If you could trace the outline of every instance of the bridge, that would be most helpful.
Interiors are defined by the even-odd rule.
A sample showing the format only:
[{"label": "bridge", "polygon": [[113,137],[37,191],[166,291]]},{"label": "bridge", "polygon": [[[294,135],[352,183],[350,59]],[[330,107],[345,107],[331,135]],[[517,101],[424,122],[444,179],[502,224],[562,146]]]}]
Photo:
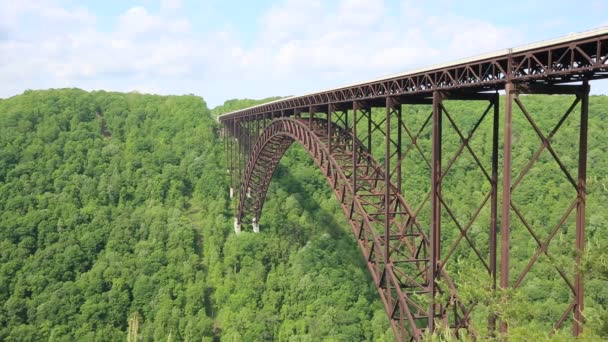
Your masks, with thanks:
[{"label": "bridge", "polygon": [[[480,259],[479,266],[487,273],[491,290],[518,288],[540,257],[555,261],[549,250],[556,234],[568,219],[574,218],[576,226],[568,270],[558,263],[552,264],[570,293],[569,304],[553,326],[554,331],[572,322],[574,336],[581,334],[584,321],[584,286],[580,265],[585,243],[585,190],[587,159],[587,134],[590,82],[608,77],[608,26],[590,31],[338,88],[282,99],[219,116],[224,130],[227,158],[231,180],[231,195],[236,197],[234,230],[239,234],[246,224],[255,232],[260,232],[261,213],[272,175],[283,155],[292,144],[298,143],[308,151],[332,188],[348,220],[398,340],[420,340],[425,332],[449,329],[455,334],[477,335],[471,318],[479,304],[460,298],[458,281],[449,273],[455,249],[467,248]],[[522,181],[544,151],[549,154],[570,186],[572,199],[568,208],[557,216],[549,234],[542,238],[527,219],[525,210],[513,200],[513,193],[522,187]],[[476,191],[484,193],[480,206],[464,221],[456,215],[442,188],[448,172],[462,164],[458,162],[465,154],[469,157],[467,167],[476,169],[480,175]],[[538,125],[533,108],[526,107],[526,94],[569,94],[572,100],[549,133]],[[540,146],[521,170],[513,170],[514,138],[513,115],[522,115],[540,140]],[[551,141],[567,118],[578,116],[576,173],[558,156]],[[426,196],[406,196],[409,170],[420,167],[427,170],[430,187]],[[471,141],[481,124],[491,126],[491,160],[486,164]],[[470,227],[479,222],[480,212],[489,208],[490,221],[484,230],[488,240],[488,248],[481,248],[472,240]],[[511,275],[510,252],[513,247],[533,249],[532,256],[523,271]],[[533,246],[510,246],[510,235],[515,219],[524,227]],[[479,113],[456,113],[446,105],[449,101],[469,101],[483,104]],[[431,108],[429,115],[415,127],[408,121],[405,106]],[[441,154],[447,147],[442,144],[448,131],[456,135],[457,151],[447,159]],[[508,328],[505,321],[489,311],[488,329],[506,334]],[[442,241],[442,227],[449,223],[458,232],[455,241]],[[467,131],[459,126],[456,116],[474,115],[474,124]],[[430,158],[423,153],[422,131],[430,129]],[[418,155],[416,163],[405,162],[411,155]],[[381,150],[373,142],[383,140]]]}]

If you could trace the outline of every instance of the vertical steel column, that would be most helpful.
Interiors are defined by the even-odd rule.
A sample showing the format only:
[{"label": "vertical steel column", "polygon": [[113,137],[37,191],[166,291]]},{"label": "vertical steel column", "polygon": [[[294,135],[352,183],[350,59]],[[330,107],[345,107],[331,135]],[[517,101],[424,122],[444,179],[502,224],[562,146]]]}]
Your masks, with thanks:
[{"label": "vertical steel column", "polygon": [[397,184],[398,194],[402,194],[402,148],[402,107],[400,103],[396,104],[398,125],[397,126],[397,140],[396,144],[397,150],[397,164],[396,168],[397,176]]},{"label": "vertical steel column", "polygon": [[[240,179],[241,184],[244,185],[243,180],[246,173],[247,160],[246,158],[247,152],[247,148],[250,144],[250,134],[246,134],[250,131],[248,129],[249,125],[249,121],[247,121],[247,117],[245,117],[245,120],[239,123],[240,134],[241,138],[239,140],[239,144],[241,147],[240,152],[240,156],[241,164],[240,168],[242,172]],[[247,193],[247,188],[244,193]],[[244,199],[239,199],[240,201]]]},{"label": "vertical steel column", "polygon": [[252,132],[251,134],[252,128],[252,124],[251,115],[248,115],[246,118],[246,129],[245,131],[247,135],[247,142],[248,142],[247,146],[250,146],[251,144],[251,138]]},{"label": "vertical steel column", "polygon": [[[509,270],[510,217],[511,197],[512,147],[512,112],[514,99],[517,95],[515,85],[510,82],[505,85],[505,98],[504,131],[503,158],[503,183],[502,206],[501,235],[501,264],[500,287],[504,290],[510,287]],[[503,319],[500,323],[500,331],[504,338],[507,332],[507,324]]]},{"label": "vertical steel column", "polygon": [[313,113],[314,109],[314,107],[313,106],[309,106],[309,111],[308,126],[311,127],[312,127],[312,119],[314,115]]},{"label": "vertical steel column", "polygon": [[[353,187],[353,197],[355,197],[357,192],[357,160],[358,156],[357,147],[357,113],[361,108],[360,104],[355,100],[353,103],[353,117],[352,134],[353,138],[352,139],[352,175],[351,175]],[[348,111],[346,111],[346,120],[345,118],[346,129],[348,129]]]},{"label": "vertical steel column", "polygon": [[578,191],[578,198],[576,224],[576,254],[575,277],[575,287],[573,331],[573,335],[577,336],[582,333],[584,317],[583,315],[584,303],[584,282],[583,275],[581,271],[581,261],[585,245],[585,209],[586,195],[587,151],[588,121],[589,92],[590,88],[587,80],[585,80],[580,94],[581,100],[581,109],[579,147],[578,180],[577,193]]},{"label": "vertical steel column", "polygon": [[[344,114],[345,116],[344,118],[345,130],[348,130],[349,126],[348,121],[348,110],[345,110]],[[353,109],[355,105],[356,100],[354,103],[353,101]]]},{"label": "vertical steel column", "polygon": [[[393,104],[393,98],[387,96],[386,101],[385,136],[385,154],[384,177],[384,185],[385,189],[384,200],[384,214],[385,218],[384,243],[384,272],[387,292],[391,294],[389,274],[388,276],[387,271],[390,259],[390,238],[391,216],[391,155],[391,120]],[[392,298],[390,295],[386,297],[390,300]],[[390,301],[389,305],[394,305]],[[371,110],[370,113],[370,119],[371,121]]]},{"label": "vertical steel column", "polygon": [[368,117],[367,124],[367,150],[371,155],[372,151],[372,114],[371,107],[367,113]]},{"label": "vertical steel column", "polygon": [[228,123],[223,123],[225,144],[226,162],[226,167],[228,168],[228,172],[230,177],[230,186],[231,190],[233,188],[232,175],[231,154],[232,144],[232,137],[230,133],[229,135]]},{"label": "vertical steel column", "polygon": [[264,117],[262,114],[261,119],[256,116],[256,133],[255,138],[256,142],[260,134],[260,121],[264,119]]},{"label": "vertical steel column", "polygon": [[336,106],[330,103],[328,106],[327,121],[327,132],[328,146],[328,150],[331,155],[332,152],[332,114]]},{"label": "vertical steel column", "polygon": [[222,122],[221,132],[220,134],[222,139],[224,140],[225,163],[227,169],[229,165],[228,154],[228,144],[226,132],[226,129],[223,123]]},{"label": "vertical steel column", "polygon": [[234,174],[235,183],[235,187],[236,201],[234,202],[235,208],[234,207],[235,214],[238,210],[238,207],[240,199],[240,183],[242,171],[240,157],[240,145],[241,145],[239,132],[241,131],[237,129],[238,122],[237,124],[237,119],[233,119],[232,123],[233,125],[233,130],[235,138],[234,151],[233,158],[234,158],[233,162],[233,166],[239,171]]},{"label": "vertical steel column", "polygon": [[228,123],[228,125],[232,125],[232,129],[228,128],[231,130],[229,140],[230,138],[230,159],[231,181],[231,185],[233,189],[233,190],[236,194],[236,182],[235,178],[236,174],[235,165],[234,155],[235,147],[235,137],[233,128],[234,124],[233,125],[233,120]]},{"label": "vertical steel column", "polygon": [[[499,96],[497,92],[493,102],[493,107],[494,105],[492,136],[492,162],[491,177],[492,187],[491,202],[490,237],[490,273],[492,284],[491,283],[492,292],[495,292],[497,283],[497,270],[496,266],[497,262],[497,238],[498,194],[498,159],[499,137]],[[496,316],[491,312],[488,323],[490,334],[493,337],[496,327]]]},{"label": "vertical steel column", "polygon": [[431,207],[430,256],[431,260],[430,264],[428,281],[430,288],[429,294],[430,298],[430,305],[428,314],[429,318],[428,327],[431,334],[435,329],[435,297],[438,290],[435,283],[440,256],[441,213],[441,202],[440,198],[441,190],[441,180],[442,168],[441,163],[442,123],[442,114],[443,110],[442,103],[443,96],[439,91],[433,91],[433,107],[432,146],[431,193]]}]

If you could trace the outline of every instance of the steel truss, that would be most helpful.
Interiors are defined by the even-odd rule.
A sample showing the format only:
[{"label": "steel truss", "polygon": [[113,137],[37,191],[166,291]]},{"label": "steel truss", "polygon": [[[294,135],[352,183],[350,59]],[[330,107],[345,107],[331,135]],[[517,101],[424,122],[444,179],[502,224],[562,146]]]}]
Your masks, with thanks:
[{"label": "steel truss", "polygon": [[[238,232],[242,223],[259,227],[260,217],[272,175],[284,153],[295,141],[305,147],[327,179],[349,221],[398,340],[420,340],[425,332],[449,329],[456,334],[478,335],[470,317],[478,303],[463,301],[458,293],[459,283],[447,274],[460,250],[466,249],[480,261],[474,266],[488,273],[488,288],[506,297],[507,289],[518,289],[541,259],[551,264],[570,293],[570,303],[554,324],[555,331],[571,320],[575,337],[580,335],[584,321],[583,277],[580,268],[585,242],[585,195],[589,80],[608,77],[608,32],[598,35],[509,53],[318,93],[281,100],[221,116],[225,140],[232,189],[238,189],[234,203]],[[515,196],[541,154],[551,156],[572,188],[572,200],[545,237],[541,237],[539,226],[529,219],[529,214]],[[474,191],[483,194],[475,210],[469,213],[457,212],[450,203],[446,177],[468,159],[467,167],[482,175]],[[558,119],[554,128],[546,134],[526,105],[522,94],[567,94],[575,96],[573,102]],[[520,172],[513,174],[513,115],[523,115],[540,141],[540,146]],[[576,178],[551,143],[554,136],[580,106],[580,123]],[[554,238],[570,217],[575,215],[576,233],[569,270],[555,261]],[[515,270],[510,263],[511,236],[520,225],[536,247],[525,267]],[[423,168],[431,182],[427,193],[406,198],[404,185],[413,168]],[[472,141],[481,126],[491,120],[491,161],[482,160]],[[455,113],[447,103],[452,101],[483,101],[488,105],[479,113]],[[417,126],[407,122],[403,112],[404,105],[420,106],[431,113]],[[491,333],[499,322],[501,335],[508,332],[505,318],[490,312],[487,325]],[[470,228],[483,225],[483,234],[489,246],[480,246]],[[464,115],[476,118],[472,127],[462,127],[456,118]],[[503,153],[499,159],[499,121],[504,124],[502,131]],[[501,119],[498,90],[506,92]],[[489,224],[481,223],[480,212],[489,210]],[[500,161],[502,165],[502,195],[498,193]],[[422,143],[430,131],[430,149]],[[417,164],[406,162],[412,155],[419,159]],[[446,142],[443,137],[448,133],[457,138]],[[557,85],[566,82],[579,82],[579,85]],[[378,139],[383,139],[383,149],[378,147]]]},{"label": "steel truss", "polygon": [[[554,330],[560,328],[569,317],[573,320],[573,335],[577,336],[582,332],[584,300],[583,276],[580,269],[581,259],[585,244],[585,203],[588,123],[589,83],[585,80],[582,85],[571,86],[567,85],[553,86],[528,86],[509,83],[506,87],[506,104],[505,108],[503,194],[502,205],[502,256],[500,282],[502,288],[518,288],[542,255],[547,258],[566,286],[570,289],[572,297],[570,304],[553,326]],[[538,232],[526,218],[526,214],[513,199],[513,194],[545,149],[549,153],[571,186],[573,191],[571,203],[554,225],[546,239],[541,239]],[[559,118],[554,128],[546,135],[536,122],[519,94],[566,94],[575,96],[573,102]],[[540,140],[540,146],[516,178],[512,178],[512,121],[515,106],[522,113]],[[580,118],[578,164],[578,175],[576,179],[552,146],[552,139],[575,109],[580,106]],[[521,222],[537,246],[533,256],[522,271],[518,273],[514,281],[510,277],[510,236],[512,228],[511,217],[513,213]],[[566,270],[559,266],[549,248],[556,234],[574,211],[576,216],[576,235],[574,243],[575,258],[572,263],[574,278],[569,277]],[[507,332],[507,325],[503,322],[500,329],[503,334]]]},{"label": "steel truss", "polygon": [[222,120],[245,115],[294,110],[303,108],[361,100],[382,99],[389,96],[429,94],[436,90],[454,90],[461,89],[492,90],[503,87],[509,82],[526,83],[562,83],[605,78],[608,78],[608,33],[605,29],[593,36],[586,36],[558,43],[531,47],[515,51],[511,49],[486,57],[464,61],[387,78],[329,90],[307,95],[288,98],[223,115]]},{"label": "steel truss", "polygon": [[[463,329],[473,336],[477,333],[471,325],[471,313],[477,303],[459,300],[457,286],[446,272],[455,252],[463,246],[473,251],[479,261],[478,266],[487,272],[491,280],[488,286],[495,290],[498,274],[501,288],[518,287],[538,258],[543,254],[552,260],[547,248],[556,232],[572,212],[577,209],[576,259],[573,263],[578,267],[584,245],[584,196],[588,94],[589,85],[585,82],[582,86],[519,85],[508,84],[505,104],[504,137],[501,249],[500,273],[497,266],[499,99],[498,93],[434,92],[431,97],[386,97],[384,104],[385,115],[374,115],[372,109],[380,106],[380,101],[354,101],[348,107],[343,104],[309,107],[307,111],[275,112],[240,121],[232,120],[225,128],[230,135],[238,137],[227,142],[232,185],[239,187],[236,211],[238,223],[258,224],[272,175],[284,153],[295,142],[304,146],[325,175],[350,223],[398,340],[420,340],[424,332],[448,328],[458,335]],[[510,197],[544,149],[549,151],[576,191],[576,198],[547,238],[543,242],[527,222],[521,209]],[[488,189],[476,209],[464,221],[456,215],[442,192],[442,183],[459,159],[466,155],[473,160],[473,165],[483,176],[479,186],[485,181]],[[560,93],[573,94],[577,97],[553,130],[545,136],[518,96],[523,93]],[[514,103],[521,110],[541,140],[541,146],[517,178],[511,181],[511,124]],[[579,103],[581,108],[579,179],[575,181],[551,146],[551,139]],[[523,223],[539,247],[525,269],[514,282],[509,280],[509,243],[511,210]],[[432,187],[424,198],[412,199],[418,202],[415,208],[403,197],[404,161],[411,154],[418,154],[424,162],[414,167],[427,167]],[[581,331],[583,300],[583,278],[577,268],[575,280],[568,279],[565,272],[556,268],[573,294],[573,301],[555,325],[556,330],[573,314],[576,335]],[[473,113],[452,113],[445,105],[446,101],[485,101],[487,105],[467,132],[457,124],[454,116]],[[470,143],[481,124],[490,119],[492,126],[491,164],[483,163]],[[486,231],[490,250],[480,250],[469,232],[483,210],[489,207],[491,219]],[[433,109],[419,127],[412,127],[403,119],[402,105],[421,105]],[[442,136],[447,130],[461,141],[449,158],[442,158]],[[459,231],[454,241],[442,241],[441,226],[449,223]],[[420,142],[421,133],[431,129],[431,159]],[[431,213],[428,226],[421,224],[419,215],[429,204]],[[380,136],[385,142],[384,151],[373,151],[373,138]],[[497,317],[489,315],[489,329],[493,331]],[[506,325],[502,321],[501,331],[506,332]]]}]

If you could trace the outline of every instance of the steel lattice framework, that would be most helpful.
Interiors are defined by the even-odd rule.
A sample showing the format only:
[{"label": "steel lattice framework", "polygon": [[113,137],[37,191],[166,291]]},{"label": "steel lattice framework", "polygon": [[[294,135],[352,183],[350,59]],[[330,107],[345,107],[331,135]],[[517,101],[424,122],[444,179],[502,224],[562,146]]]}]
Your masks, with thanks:
[{"label": "steel lattice framework", "polygon": [[[458,296],[458,284],[446,272],[457,249],[468,248],[479,260],[479,265],[489,276],[491,288],[518,288],[542,255],[550,261],[571,294],[571,302],[553,327],[558,330],[569,318],[573,323],[575,337],[582,331],[584,298],[580,264],[585,242],[585,195],[589,82],[595,79],[608,78],[608,27],[571,36],[345,87],[280,100],[219,116],[227,134],[235,139],[225,139],[232,194],[237,187],[235,231],[240,232],[242,224],[252,224],[254,231],[259,231],[260,217],[272,175],[283,155],[294,142],[304,146],[326,178],[350,223],[398,340],[420,340],[425,331],[434,332],[439,326],[453,330],[456,335],[466,330],[472,337],[477,334],[471,323],[471,313],[477,303],[464,301]],[[513,196],[544,150],[548,152],[572,187],[572,201],[545,238],[541,236]],[[471,168],[480,174],[479,187],[482,198],[476,209],[463,219],[452,206],[443,189],[446,177],[465,158],[469,158]],[[521,94],[567,94],[573,96],[573,101],[549,133],[545,133],[521,98]],[[513,178],[513,115],[523,115],[540,141],[540,146],[520,172]],[[580,116],[577,177],[564,163],[552,145],[552,139],[567,119],[578,111]],[[571,216],[575,216],[576,234],[573,243],[576,253],[571,263],[572,275],[554,260],[549,248],[557,232]],[[527,265],[512,278],[510,261],[512,217],[522,225],[536,247]],[[404,186],[407,176],[405,159],[417,157],[420,165],[428,170],[430,188],[426,196],[406,199]],[[475,101],[486,104],[471,127],[462,127],[455,118],[469,113],[454,113],[445,105],[446,101]],[[491,162],[485,164],[471,142],[480,125],[491,124]],[[479,223],[483,208],[489,208],[488,248],[482,248],[472,235],[470,228]],[[404,119],[403,105],[432,107],[431,113],[416,126]],[[450,131],[459,142],[454,154],[445,159],[442,139]],[[458,229],[454,241],[442,241],[442,224]],[[425,130],[431,130],[430,159],[419,139]],[[379,159],[371,138],[379,136],[384,139],[384,150]],[[499,122],[502,116],[503,126],[503,154],[499,160]],[[504,111],[500,110],[498,90],[505,90]],[[380,119],[372,114],[374,108],[383,108],[385,114]],[[502,193],[499,199],[499,161],[502,166]],[[493,330],[498,318],[490,313],[489,328]],[[500,332],[507,333],[506,322],[500,321]],[[422,219],[425,206],[430,206],[429,217]]]}]

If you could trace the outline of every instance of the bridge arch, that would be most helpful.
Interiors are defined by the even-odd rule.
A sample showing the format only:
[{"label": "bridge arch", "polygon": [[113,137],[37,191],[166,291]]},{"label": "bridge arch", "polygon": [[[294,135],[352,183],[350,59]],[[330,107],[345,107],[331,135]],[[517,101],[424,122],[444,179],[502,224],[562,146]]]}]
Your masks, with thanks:
[{"label": "bridge arch", "polygon": [[[240,199],[236,215],[236,225],[252,224],[254,231],[259,230],[259,220],[272,176],[281,158],[294,142],[301,144],[311,156],[327,180],[349,221],[398,340],[420,340],[431,318],[428,308],[429,279],[433,279],[430,269],[429,256],[429,240],[426,233],[420,226],[413,212],[394,184],[384,184],[384,170],[361,142],[354,138],[350,131],[334,124],[329,128],[325,119],[276,118],[262,131],[250,152],[240,189]],[[448,324],[455,329],[469,329],[469,310],[458,300],[455,288],[449,284],[443,290],[449,299],[442,307],[442,314],[450,316]],[[390,219],[386,221],[385,198],[390,193]],[[451,282],[444,269],[439,271],[447,281]]]}]

